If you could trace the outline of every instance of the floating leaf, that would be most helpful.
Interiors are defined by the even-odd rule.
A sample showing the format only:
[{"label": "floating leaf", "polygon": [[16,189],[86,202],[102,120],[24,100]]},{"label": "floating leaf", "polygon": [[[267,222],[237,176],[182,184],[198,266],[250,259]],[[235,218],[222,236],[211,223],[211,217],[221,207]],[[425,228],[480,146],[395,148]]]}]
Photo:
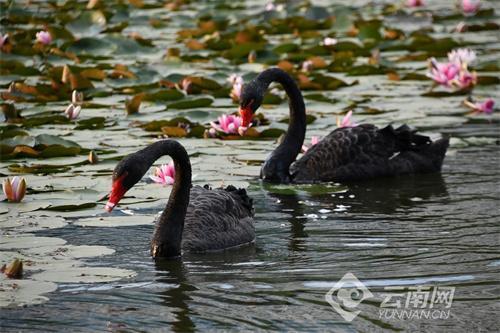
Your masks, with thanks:
[{"label": "floating leaf", "polygon": [[275,128],[270,128],[272,129],[267,129],[263,131],[260,133],[260,137],[267,138],[277,138],[286,133],[284,130]]},{"label": "floating leaf", "polygon": [[263,99],[262,104],[279,104],[282,102],[282,98],[280,96],[269,93],[266,93]]},{"label": "floating leaf", "polygon": [[44,146],[59,145],[65,147],[73,147],[80,148],[80,146],[76,143],[72,141],[64,139],[60,137],[52,135],[46,134],[41,134],[35,137],[36,142],[35,146]]},{"label": "floating leaf", "polygon": [[65,26],[70,31],[76,36],[80,37],[90,37],[95,36],[105,29],[106,25],[106,16],[100,11],[97,10],[93,11],[85,11],[81,13],[76,20],[71,21],[70,23]]},{"label": "floating leaf", "polygon": [[356,22],[356,26],[359,32],[358,33],[358,38],[361,40],[365,40],[369,39],[377,41],[382,39],[382,34],[381,36],[380,30],[382,26],[382,22],[379,20],[372,20],[368,21],[360,21]]},{"label": "floating leaf", "polygon": [[181,127],[163,126],[161,129],[162,132],[169,137],[186,137],[187,133],[185,129]]},{"label": "floating leaf", "polygon": [[55,211],[67,212],[68,211],[74,211],[86,209],[94,207],[97,205],[95,202],[85,202],[87,203],[76,204],[56,205],[51,205],[45,208],[44,209],[44,210]]},{"label": "floating leaf", "polygon": [[480,85],[496,85],[500,84],[500,77],[496,76],[484,76],[482,75],[477,78],[477,84]]},{"label": "floating leaf", "polygon": [[[48,174],[66,172],[72,169],[68,166],[59,165],[41,164],[23,165],[17,164],[13,164],[8,167],[9,171],[17,173],[23,173],[44,174]],[[38,152],[35,151],[36,154],[38,155]]]},{"label": "floating leaf", "polygon": [[359,66],[351,67],[347,72],[349,76],[356,76],[375,75],[379,75],[387,73],[387,69],[386,68],[382,66],[365,65],[361,65]]},{"label": "floating leaf", "polygon": [[[308,125],[312,123],[316,120],[316,117],[310,114],[307,114],[306,117],[306,124],[308,124]],[[279,121],[281,123],[289,123],[289,117],[287,117]]]},{"label": "floating leaf", "polygon": [[75,128],[76,130],[91,129],[91,130],[100,129],[105,127],[105,122],[106,118],[102,117],[93,117],[86,119],[80,120],[77,122],[77,126]]},{"label": "floating leaf", "polygon": [[143,100],[151,101],[155,102],[162,101],[173,101],[181,99],[185,96],[180,91],[176,89],[163,89],[145,94]]},{"label": "floating leaf", "polygon": [[78,155],[80,152],[80,147],[70,147],[59,145],[51,145],[43,150],[39,156],[48,158],[52,157],[71,156]]},{"label": "floating leaf", "polygon": [[210,106],[213,102],[214,101],[210,98],[197,98],[199,99],[186,100],[172,103],[168,105],[169,110],[170,109],[183,109],[198,108]]},{"label": "floating leaf", "polygon": [[97,56],[109,56],[118,48],[114,45],[100,39],[94,38],[82,38],[72,43],[67,50],[78,55]]}]

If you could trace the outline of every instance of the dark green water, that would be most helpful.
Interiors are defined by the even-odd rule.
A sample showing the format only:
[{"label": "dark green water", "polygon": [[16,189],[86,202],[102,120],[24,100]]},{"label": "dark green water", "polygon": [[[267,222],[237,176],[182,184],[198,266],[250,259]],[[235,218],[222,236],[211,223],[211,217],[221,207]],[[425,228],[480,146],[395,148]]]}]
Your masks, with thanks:
[{"label": "dark green water", "polygon": [[[0,52],[2,97],[25,117],[1,126],[2,139],[13,129],[24,131],[13,146],[44,133],[75,142],[82,148],[71,156],[61,156],[75,145],[68,144],[49,157],[15,156],[8,148],[1,157],[0,176],[24,176],[29,190],[22,204],[0,202],[0,265],[19,257],[26,263],[23,280],[0,279],[0,332],[34,331],[53,332],[249,331],[360,332],[396,331],[419,332],[498,332],[500,254],[499,249],[500,163],[498,106],[492,115],[473,114],[461,104],[468,96],[480,101],[492,96],[499,103],[499,1],[483,1],[483,9],[475,16],[464,18],[451,1],[434,1],[421,10],[400,9],[400,2],[356,1],[314,1],[314,6],[291,1],[285,12],[263,13],[265,2],[202,1],[169,8],[160,1],[145,1],[142,7],[116,1],[104,1],[92,11],[85,9],[87,1],[59,1],[57,10],[47,1],[0,3],[3,33],[9,32],[14,48]],[[280,60],[290,61],[295,76],[304,75],[320,86],[303,87],[308,113],[316,118],[307,129],[307,142],[314,135],[322,136],[336,128],[336,118],[352,108],[355,122],[380,125],[406,123],[434,139],[444,135],[452,138],[441,175],[420,175],[343,185],[293,186],[268,186],[257,181],[260,163],[276,145],[275,139],[243,140],[204,139],[199,136],[179,139],[191,155],[196,184],[245,186],[255,202],[256,245],[219,254],[185,255],[181,260],[153,262],[148,250],[155,216],[162,210],[171,190],[145,180],[137,185],[110,216],[103,211],[103,198],[109,190],[112,171],[118,158],[142,148],[163,135],[159,127],[149,132],[136,125],[184,116],[194,127],[207,124],[219,116],[237,111],[237,106],[229,97],[228,75],[241,73],[246,81],[266,67],[277,65]],[[471,47],[479,57],[473,67],[480,79],[471,92],[455,93],[439,87],[431,91],[432,82],[424,77],[429,56],[444,60],[448,51],[458,47]],[[419,308],[404,304],[408,294],[419,289],[431,292],[440,288],[455,288],[448,307],[435,305],[447,318],[394,318],[382,313],[387,295],[402,302],[398,310],[431,310],[430,305]],[[346,273],[353,273],[372,295],[348,311],[360,313],[353,321],[347,321],[324,299],[326,294]],[[58,80],[66,63],[75,74],[93,69],[92,85],[81,89],[86,99],[77,121],[66,121],[62,113],[69,103],[72,88]],[[256,129],[285,129],[288,107],[281,90],[278,100],[260,109],[271,123]],[[213,80],[207,86],[180,96],[174,85],[187,75]],[[51,51],[33,49],[33,35],[46,26],[56,37]],[[146,92],[138,114],[126,115],[125,100]],[[306,73],[301,72],[301,63],[313,56],[321,56],[326,64]],[[320,46],[324,36],[336,37],[341,44],[331,49]],[[36,94],[22,85],[11,95],[4,95],[13,81],[37,88]],[[86,163],[88,150],[95,150],[102,161],[94,165]],[[367,66],[373,50],[380,50],[379,64]],[[459,34],[454,29],[463,20],[471,29]],[[258,50],[256,63],[247,63],[247,53]],[[335,82],[320,75],[343,80],[340,87],[329,85]],[[202,44],[201,50],[188,45],[191,38]],[[397,72],[399,81],[386,74]],[[389,31],[400,37],[391,40]],[[180,56],[169,50],[178,47]]]},{"label": "dark green water", "polygon": [[[72,244],[103,244],[117,250],[114,255],[87,261],[88,265],[126,268],[138,272],[136,277],[111,283],[61,284],[56,292],[49,294],[50,302],[25,308],[3,309],[1,313],[2,327],[8,331],[22,330],[125,331],[252,330],[353,331],[494,331],[498,324],[498,276],[500,261],[498,246],[498,191],[499,187],[498,148],[462,149],[446,159],[443,174],[382,180],[350,186],[347,192],[334,195],[279,195],[268,192],[257,182],[249,190],[256,203],[256,219],[257,241],[255,246],[225,253],[194,256],[188,255],[177,261],[154,262],[150,259],[148,244],[153,226],[106,228],[81,228],[69,226],[39,235],[62,237]],[[415,287],[420,285],[451,286],[456,288],[449,320],[390,320],[379,317],[380,302],[387,286]],[[347,271],[354,274],[376,295],[371,300],[360,304],[361,315],[348,325],[325,301],[324,295]],[[152,219],[155,212],[137,211]]]}]

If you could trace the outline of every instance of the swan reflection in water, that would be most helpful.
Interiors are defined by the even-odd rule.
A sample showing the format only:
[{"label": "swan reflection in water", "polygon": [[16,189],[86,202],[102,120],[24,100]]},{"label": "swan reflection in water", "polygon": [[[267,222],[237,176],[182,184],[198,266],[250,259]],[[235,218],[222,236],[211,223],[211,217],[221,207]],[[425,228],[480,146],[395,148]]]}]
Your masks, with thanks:
[{"label": "swan reflection in water", "polygon": [[[317,213],[322,209],[343,211],[353,218],[357,216],[367,216],[382,215],[386,217],[399,211],[421,206],[425,208],[428,204],[446,200],[448,194],[445,181],[440,173],[410,175],[350,183],[343,187],[336,194],[332,192],[317,194],[307,192],[307,187],[303,187],[306,191],[301,190],[295,186],[289,186],[292,190],[285,194],[281,191],[273,191],[273,186],[265,183],[260,184],[260,189],[273,200],[265,200],[272,203],[269,209],[280,210],[291,215],[287,220],[290,224],[290,236],[289,249],[295,251],[304,250],[304,238],[308,237],[306,226],[308,219],[303,218],[309,214]],[[338,217],[332,216],[329,220],[344,219],[343,214]],[[303,203],[307,201],[313,202],[313,208]]]}]

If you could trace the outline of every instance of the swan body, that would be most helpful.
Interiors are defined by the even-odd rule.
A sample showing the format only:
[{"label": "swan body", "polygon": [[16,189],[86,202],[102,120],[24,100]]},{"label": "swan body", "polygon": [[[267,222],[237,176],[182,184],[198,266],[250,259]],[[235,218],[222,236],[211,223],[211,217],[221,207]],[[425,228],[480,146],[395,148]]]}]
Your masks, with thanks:
[{"label": "swan body", "polygon": [[433,143],[428,137],[416,134],[404,125],[396,129],[390,125],[381,129],[369,124],[365,124],[354,127],[336,129],[315,145],[310,148],[306,153],[291,166],[290,171],[293,181],[299,183],[305,183],[317,181],[326,181],[344,182],[407,174],[427,173],[440,171],[445,152],[448,146],[448,140],[442,139]]},{"label": "swan body", "polygon": [[212,189],[206,185],[204,186],[193,186],[190,193],[190,202],[187,209],[181,246],[184,251],[200,253],[205,252],[218,251],[251,243],[255,241],[255,234],[253,222],[253,212],[252,201],[247,195],[245,189],[238,189],[233,186],[222,188]]},{"label": "swan body", "polygon": [[353,127],[336,129],[307,151],[300,159],[296,160],[305,138],[306,124],[305,104],[301,93],[295,81],[283,70],[276,68],[270,68],[261,73],[243,88],[240,103],[240,113],[243,119],[242,125],[244,129],[250,125],[253,115],[262,103],[264,94],[271,82],[278,82],[283,86],[289,98],[290,120],[287,132],[282,142],[267,158],[263,164],[260,176],[264,181],[280,183],[344,182],[407,174],[439,172],[449,143],[448,139],[443,138],[433,142],[430,138],[418,134],[405,125],[395,129],[390,125],[380,129],[373,125],[365,124]]},{"label": "swan body", "polygon": [[137,152],[127,156],[119,162],[114,171],[112,188],[105,208],[109,212],[115,207],[128,190],[132,188],[145,174],[156,160],[164,155],[170,155],[174,161],[175,169],[175,175],[173,187],[166,207],[157,221],[151,244],[151,253],[153,257],[178,257],[182,251],[189,252],[198,252],[218,251],[251,243],[255,241],[255,233],[253,225],[253,202],[244,189],[238,189],[233,186],[222,188],[212,189],[208,186],[191,186],[191,166],[187,152],[181,144],[173,140],[160,140]]}]

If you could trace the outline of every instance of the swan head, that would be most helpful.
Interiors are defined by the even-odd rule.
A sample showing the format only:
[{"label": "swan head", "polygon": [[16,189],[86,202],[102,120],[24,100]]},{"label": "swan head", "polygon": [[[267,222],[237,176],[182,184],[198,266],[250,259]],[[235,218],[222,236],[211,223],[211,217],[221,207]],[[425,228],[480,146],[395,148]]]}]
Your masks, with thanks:
[{"label": "swan head", "polygon": [[242,118],[242,122],[241,127],[248,128],[252,122],[253,116],[258,108],[260,107],[263,101],[265,90],[258,82],[254,80],[244,86],[241,94],[240,99],[239,113]]},{"label": "swan head", "polygon": [[136,154],[133,154],[126,157],[118,163],[114,170],[112,178],[112,187],[109,195],[109,199],[105,207],[105,211],[111,212],[123,197],[127,191],[142,179],[143,175],[147,172],[148,166],[145,166],[144,159]]}]

